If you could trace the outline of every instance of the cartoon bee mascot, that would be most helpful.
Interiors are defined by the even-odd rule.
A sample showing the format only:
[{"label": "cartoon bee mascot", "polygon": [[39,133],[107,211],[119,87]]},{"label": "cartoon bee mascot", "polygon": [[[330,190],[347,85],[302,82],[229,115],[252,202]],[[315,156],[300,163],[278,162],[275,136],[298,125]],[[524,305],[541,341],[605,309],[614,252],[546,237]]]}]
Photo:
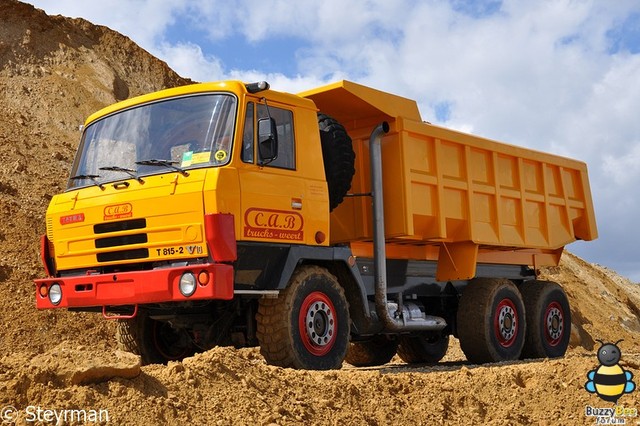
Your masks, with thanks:
[{"label": "cartoon bee mascot", "polygon": [[623,340],[620,340],[615,343],[605,343],[601,340],[597,340],[601,345],[596,356],[601,365],[597,369],[589,371],[587,375],[588,380],[585,385],[585,389],[591,393],[595,393],[603,400],[615,403],[625,393],[631,393],[636,387],[635,383],[632,381],[633,375],[630,371],[625,370],[618,364],[621,358],[621,350],[617,345]]}]

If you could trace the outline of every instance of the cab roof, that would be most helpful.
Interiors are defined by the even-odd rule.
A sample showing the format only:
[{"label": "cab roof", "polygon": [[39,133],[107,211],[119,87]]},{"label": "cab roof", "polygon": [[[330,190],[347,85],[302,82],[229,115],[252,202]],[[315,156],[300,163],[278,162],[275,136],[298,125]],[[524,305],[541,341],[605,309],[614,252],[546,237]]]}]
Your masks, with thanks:
[{"label": "cab roof", "polygon": [[202,93],[217,92],[226,92],[233,93],[241,97],[244,95],[253,96],[259,98],[265,96],[271,101],[280,102],[314,110],[316,109],[312,101],[291,94],[269,90],[258,92],[254,94],[249,93],[244,82],[233,80],[225,81],[191,84],[158,91],[131,98],[108,106],[90,115],[85,122],[85,126],[107,115],[135,106],[159,100],[182,96]]}]

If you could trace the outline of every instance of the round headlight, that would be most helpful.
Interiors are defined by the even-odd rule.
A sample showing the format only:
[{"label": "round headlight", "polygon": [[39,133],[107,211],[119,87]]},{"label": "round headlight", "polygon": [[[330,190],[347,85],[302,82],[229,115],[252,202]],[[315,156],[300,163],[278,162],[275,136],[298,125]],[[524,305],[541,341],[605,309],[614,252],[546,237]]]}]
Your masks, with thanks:
[{"label": "round headlight", "polygon": [[62,298],[62,291],[61,286],[57,283],[55,283],[50,286],[49,290],[48,295],[50,301],[53,305],[57,305],[61,302]]},{"label": "round headlight", "polygon": [[190,272],[186,272],[181,276],[179,284],[179,289],[183,296],[187,297],[191,296],[195,292],[196,288],[197,281],[195,275]]}]

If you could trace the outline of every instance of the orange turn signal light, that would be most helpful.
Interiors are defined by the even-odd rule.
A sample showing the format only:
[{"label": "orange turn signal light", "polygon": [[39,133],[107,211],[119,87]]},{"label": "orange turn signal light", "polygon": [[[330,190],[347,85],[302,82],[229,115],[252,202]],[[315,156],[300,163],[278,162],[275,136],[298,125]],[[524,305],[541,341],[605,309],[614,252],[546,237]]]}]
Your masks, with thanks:
[{"label": "orange turn signal light", "polygon": [[209,282],[209,273],[206,271],[200,271],[198,275],[198,283],[202,286],[206,286]]},{"label": "orange turn signal light", "polygon": [[39,292],[40,296],[44,298],[47,297],[48,293],[48,289],[46,285],[41,285],[39,288]]}]

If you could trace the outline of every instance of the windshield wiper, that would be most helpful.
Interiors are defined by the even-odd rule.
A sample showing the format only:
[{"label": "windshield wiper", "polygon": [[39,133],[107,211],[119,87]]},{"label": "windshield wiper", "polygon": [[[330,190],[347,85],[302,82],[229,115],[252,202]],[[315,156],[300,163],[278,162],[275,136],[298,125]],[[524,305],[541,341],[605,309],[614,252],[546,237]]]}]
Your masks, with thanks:
[{"label": "windshield wiper", "polygon": [[103,190],[105,189],[104,185],[97,180],[100,176],[99,175],[85,174],[80,174],[82,175],[77,175],[70,178],[72,180],[77,180],[88,179],[92,181],[92,182],[102,190]]},{"label": "windshield wiper", "polygon": [[144,180],[140,177],[137,175],[137,171],[135,170],[130,169],[117,166],[107,166],[105,167],[100,167],[99,170],[108,171],[122,172],[126,173],[130,176],[135,179],[140,183],[143,184]]},{"label": "windshield wiper", "polygon": [[179,167],[175,166],[178,162],[174,161],[159,159],[149,159],[147,160],[137,161],[134,163],[138,165],[153,166],[161,166],[169,168],[179,172],[184,176],[189,176],[189,173],[185,170]]}]

